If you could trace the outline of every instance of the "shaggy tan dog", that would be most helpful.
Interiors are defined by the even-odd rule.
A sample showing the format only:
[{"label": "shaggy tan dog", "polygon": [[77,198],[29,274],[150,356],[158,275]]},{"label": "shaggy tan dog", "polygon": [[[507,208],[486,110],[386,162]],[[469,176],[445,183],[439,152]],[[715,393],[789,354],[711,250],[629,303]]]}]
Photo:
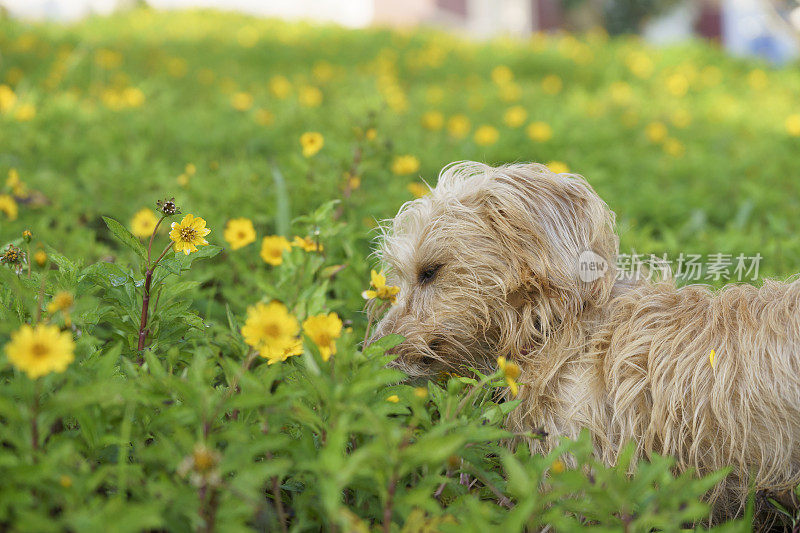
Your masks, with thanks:
[{"label": "shaggy tan dog", "polygon": [[[405,336],[397,362],[410,376],[427,376],[468,365],[491,370],[500,354],[521,365],[521,404],[509,422],[517,430],[544,429],[550,436],[536,446],[546,453],[563,436],[575,438],[583,427],[592,431],[597,457],[613,465],[625,443],[635,440],[639,458],[654,452],[675,457],[678,471],[693,468],[702,475],[730,465],[733,473],[708,496],[718,518],[740,513],[750,486],[780,496],[800,484],[800,283],[764,282],[764,286],[733,285],[715,293],[697,284],[677,289],[672,281],[650,282],[643,279],[618,279],[615,263],[618,252],[613,213],[581,176],[553,173],[538,163],[493,167],[465,161],[445,168],[430,195],[404,205],[385,231],[379,253],[388,270],[389,282],[401,288],[397,302],[378,325],[372,339],[394,332]],[[588,250],[607,267],[595,281],[583,281],[578,268]],[[708,360],[711,349],[717,354],[714,368]]]}]

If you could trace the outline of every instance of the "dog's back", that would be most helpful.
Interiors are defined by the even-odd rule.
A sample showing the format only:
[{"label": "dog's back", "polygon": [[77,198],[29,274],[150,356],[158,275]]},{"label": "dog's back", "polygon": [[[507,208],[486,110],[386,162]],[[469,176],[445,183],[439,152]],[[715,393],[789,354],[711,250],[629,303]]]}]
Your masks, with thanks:
[{"label": "dog's back", "polygon": [[681,470],[692,467],[702,474],[732,465],[732,477],[716,491],[734,492],[721,501],[742,502],[750,485],[775,494],[792,491],[800,480],[800,281],[785,283],[766,281],[761,288],[745,285],[731,285],[714,294],[704,286],[689,286],[677,289],[671,282],[640,285],[624,290],[609,302],[607,318],[593,338],[593,350],[607,395],[610,442],[614,435],[637,435],[641,452],[652,451],[675,457]]}]

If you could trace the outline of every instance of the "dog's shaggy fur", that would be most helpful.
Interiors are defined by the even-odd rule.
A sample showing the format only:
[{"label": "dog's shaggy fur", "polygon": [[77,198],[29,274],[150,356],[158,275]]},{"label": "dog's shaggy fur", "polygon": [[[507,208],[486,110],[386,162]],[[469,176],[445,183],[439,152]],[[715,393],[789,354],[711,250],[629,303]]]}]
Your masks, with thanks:
[{"label": "dog's shaggy fur", "polygon": [[[701,475],[730,465],[733,473],[708,496],[717,519],[741,513],[750,486],[780,496],[800,483],[800,284],[766,281],[761,288],[735,284],[715,293],[697,284],[677,289],[673,282],[618,277],[615,265],[618,252],[613,213],[581,176],[553,173],[538,163],[493,167],[464,161],[445,168],[430,195],[404,205],[385,230],[379,253],[388,270],[389,282],[402,288],[397,302],[377,325],[372,339],[394,332],[405,336],[397,362],[412,378],[470,365],[489,370],[501,354],[521,365],[521,405],[509,419],[514,430],[544,429],[550,436],[534,445],[545,453],[563,436],[575,438],[583,427],[591,430],[598,458],[613,465],[625,442],[636,441],[638,458],[654,452],[674,457],[679,471],[693,468]],[[610,268],[595,282],[582,282],[578,274],[579,254],[588,250],[604,258]],[[711,367],[708,355],[714,349],[717,363]]]}]

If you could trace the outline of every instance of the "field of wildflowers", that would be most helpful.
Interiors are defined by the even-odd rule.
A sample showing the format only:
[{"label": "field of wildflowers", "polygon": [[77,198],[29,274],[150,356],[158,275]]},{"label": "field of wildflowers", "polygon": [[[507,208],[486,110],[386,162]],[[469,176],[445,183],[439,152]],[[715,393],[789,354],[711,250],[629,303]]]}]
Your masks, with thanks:
[{"label": "field of wildflowers", "polygon": [[[677,530],[708,516],[700,497],[724,472],[702,479],[673,475],[665,458],[607,469],[593,462],[589,435],[544,457],[530,454],[523,440],[503,429],[502,419],[514,407],[519,369],[501,357],[494,375],[443,376],[439,383],[405,383],[383,353],[399,340],[390,337],[362,350],[367,325],[365,299],[389,307],[396,295],[369,256],[378,220],[391,217],[403,202],[425,194],[441,167],[454,160],[542,161],[556,171],[582,173],[618,215],[622,250],[648,254],[760,254],[760,276],[787,277],[800,265],[798,154],[800,150],[800,71],[729,58],[708,43],[653,50],[634,38],[610,38],[602,32],[477,43],[432,31],[347,30],[208,12],[160,13],[144,9],[69,26],[33,25],[0,18],[0,344],[0,529],[20,531],[262,530],[267,531],[516,531],[549,525],[565,532],[580,526],[625,531]],[[748,517],[716,527],[733,531],[749,529]],[[559,457],[572,453],[579,467],[568,469]],[[703,281],[720,284],[727,279],[711,275]]]}]

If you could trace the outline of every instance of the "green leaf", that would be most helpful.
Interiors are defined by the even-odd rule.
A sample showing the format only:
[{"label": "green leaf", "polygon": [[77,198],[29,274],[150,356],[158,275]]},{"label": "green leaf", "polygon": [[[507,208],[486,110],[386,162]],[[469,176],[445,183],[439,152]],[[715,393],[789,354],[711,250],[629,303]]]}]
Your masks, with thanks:
[{"label": "green leaf", "polygon": [[116,239],[139,255],[140,258],[145,259],[146,257],[146,251],[141,242],[126,228],[121,223],[110,217],[103,216],[102,217],[108,228]]}]

